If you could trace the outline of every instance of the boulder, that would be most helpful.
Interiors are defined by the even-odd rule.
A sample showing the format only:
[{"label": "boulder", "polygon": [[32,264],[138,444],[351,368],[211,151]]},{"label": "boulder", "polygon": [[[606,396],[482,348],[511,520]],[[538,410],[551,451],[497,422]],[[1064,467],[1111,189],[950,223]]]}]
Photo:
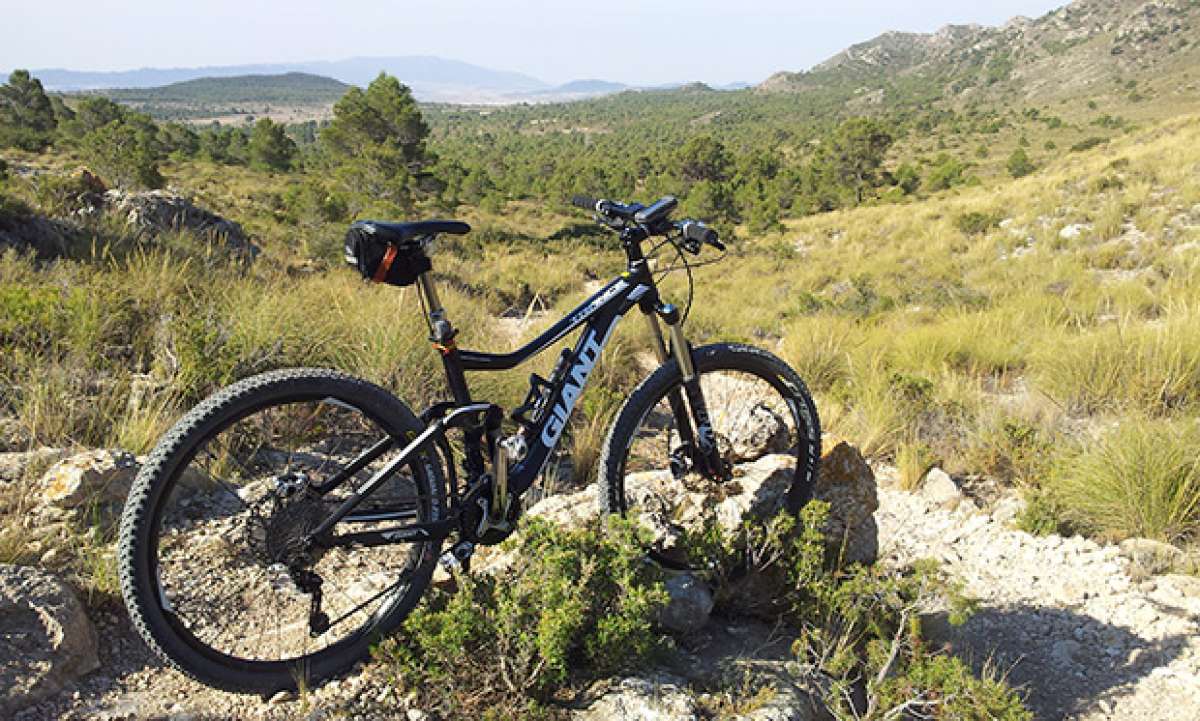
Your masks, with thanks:
[{"label": "boulder", "polygon": [[42,479],[42,496],[47,503],[57,508],[70,509],[92,504],[123,502],[140,467],[133,455],[123,451],[105,450],[94,450],[78,454],[57,463],[48,470]]},{"label": "boulder", "polygon": [[127,225],[152,234],[173,231],[186,230],[224,243],[230,251],[252,258],[259,254],[259,248],[249,241],[240,225],[196,205],[186,198],[177,194],[162,190],[134,192],[113,189],[108,191],[104,195],[106,205],[114,212],[124,215]]},{"label": "boulder", "polygon": [[964,497],[958,486],[949,474],[936,466],[928,471],[922,481],[919,488],[919,495],[935,507],[951,510],[963,501]]},{"label": "boulder", "polygon": [[[42,498],[48,506],[60,509],[75,509],[87,506],[123,504],[146,457],[136,457],[126,451],[101,449],[82,452],[55,463],[41,478]],[[177,486],[192,492],[207,493],[221,488],[217,482],[194,464],[183,470]]]},{"label": "boulder", "polygon": [[1184,551],[1170,544],[1145,538],[1128,538],[1119,544],[1120,554],[1131,562],[1133,575],[1154,575],[1168,572],[1181,565],[1185,558]]},{"label": "boulder", "polygon": [[691,633],[704,627],[707,623],[714,604],[714,599],[712,593],[706,584],[691,573],[675,573],[667,579],[664,585],[668,596],[667,604],[660,613],[659,623],[666,629],[678,633]]},{"label": "boulder", "polygon": [[12,248],[22,252],[31,251],[39,258],[50,258],[64,255],[81,235],[80,229],[75,225],[66,221],[30,214],[18,217],[0,218],[0,252]]},{"label": "boulder", "polygon": [[34,568],[0,564],[0,716],[9,717],[19,709],[60,691],[74,679],[99,667],[97,638],[96,633],[81,604],[71,589],[52,575]]},{"label": "boulder", "polygon": [[1084,233],[1092,229],[1090,224],[1078,223],[1068,225],[1062,228],[1059,233],[1059,238],[1066,240],[1078,239]]},{"label": "boulder", "polygon": [[672,676],[660,675],[652,678],[631,677],[622,679],[585,709],[574,713],[572,717],[578,721],[696,721],[700,718],[695,700],[686,690],[683,680]]},{"label": "boulder", "polygon": [[875,474],[858,449],[845,442],[836,442],[823,455],[815,490],[815,498],[830,504],[830,518],[826,529],[827,539],[842,546],[842,557],[845,562],[870,563],[876,559],[878,551],[878,533],[874,515],[879,506]]}]

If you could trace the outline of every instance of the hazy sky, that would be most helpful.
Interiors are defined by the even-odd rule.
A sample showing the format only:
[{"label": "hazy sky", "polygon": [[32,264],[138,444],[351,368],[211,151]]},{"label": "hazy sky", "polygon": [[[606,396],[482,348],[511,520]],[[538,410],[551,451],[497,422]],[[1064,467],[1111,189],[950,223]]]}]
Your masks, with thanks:
[{"label": "hazy sky", "polygon": [[104,70],[339,59],[352,56],[437,55],[500,69],[520,71],[553,82],[595,77],[640,84],[695,80],[717,83],[761,80],[774,71],[805,69],[848,45],[890,30],[930,31],[948,23],[1000,24],[1015,15],[1039,16],[1067,0],[835,0],[792,2],[785,0],[599,0],[585,3],[572,0],[425,0],[413,2],[374,0],[286,0],[278,3],[249,0],[0,0],[0,69],[17,67]]}]

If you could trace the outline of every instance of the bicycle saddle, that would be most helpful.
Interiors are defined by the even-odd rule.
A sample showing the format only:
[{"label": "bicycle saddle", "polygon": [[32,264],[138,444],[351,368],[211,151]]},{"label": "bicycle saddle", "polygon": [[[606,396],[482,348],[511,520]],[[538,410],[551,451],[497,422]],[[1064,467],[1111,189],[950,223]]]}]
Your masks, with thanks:
[{"label": "bicycle saddle", "polygon": [[447,220],[431,220],[401,223],[367,220],[354,223],[354,227],[358,228],[372,235],[385,242],[396,245],[403,245],[411,243],[416,239],[444,233],[448,234],[461,235],[468,233],[471,229],[467,223],[459,221]]}]

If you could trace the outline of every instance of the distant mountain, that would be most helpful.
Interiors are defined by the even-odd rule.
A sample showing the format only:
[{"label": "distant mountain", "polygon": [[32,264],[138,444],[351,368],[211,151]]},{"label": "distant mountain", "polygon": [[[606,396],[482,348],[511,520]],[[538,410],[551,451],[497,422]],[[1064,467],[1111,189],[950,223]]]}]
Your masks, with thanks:
[{"label": "distant mountain", "polygon": [[543,92],[558,94],[586,94],[593,95],[620,92],[631,87],[621,83],[595,79],[582,79],[569,82]]},{"label": "distant mountain", "polygon": [[94,91],[119,102],[130,103],[268,103],[302,105],[322,105],[335,103],[352,86],[331,78],[299,72],[274,75],[246,75],[226,77],[210,77],[184,81],[156,88],[135,88]]},{"label": "distant mountain", "polygon": [[69,91],[158,87],[201,78],[300,73],[329,77],[345,83],[364,86],[381,72],[393,75],[411,87],[418,98],[427,101],[454,101],[473,96],[488,98],[509,94],[534,92],[548,88],[547,83],[524,74],[487,68],[459,61],[429,56],[407,56],[403,57],[362,57],[333,61],[263,64],[168,69],[148,68],[126,71],[98,72],[57,69],[39,69],[30,71],[50,90]]},{"label": "distant mountain", "polygon": [[1187,70],[1200,67],[1200,3],[1172,0],[1078,0],[1036,19],[1017,17],[1002,26],[952,25],[933,33],[888,32],[872,40],[852,46],[806,72],[778,72],[756,87],[762,93],[802,93],[819,101],[861,110],[868,107],[937,102],[956,104],[974,100],[1044,102],[1112,91],[1115,84],[1141,80],[1156,82],[1173,77],[1186,81]]}]

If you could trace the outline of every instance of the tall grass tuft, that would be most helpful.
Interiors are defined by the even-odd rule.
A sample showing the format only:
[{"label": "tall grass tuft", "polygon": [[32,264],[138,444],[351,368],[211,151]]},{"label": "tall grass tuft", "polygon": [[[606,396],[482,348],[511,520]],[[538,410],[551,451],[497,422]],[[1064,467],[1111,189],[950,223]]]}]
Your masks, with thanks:
[{"label": "tall grass tuft", "polygon": [[1089,413],[1126,410],[1156,415],[1192,407],[1200,402],[1200,313],[1188,309],[1174,314],[1159,324],[1137,324],[1128,318],[1069,340],[1048,344],[1034,356],[1034,372],[1042,389],[1059,402],[1076,412]]},{"label": "tall grass tuft", "polygon": [[1061,461],[1051,480],[1051,491],[1067,517],[1086,529],[1110,538],[1147,537],[1168,542],[1176,542],[1193,538],[1200,532],[1200,427],[1195,420],[1129,419],[1098,442]]}]

